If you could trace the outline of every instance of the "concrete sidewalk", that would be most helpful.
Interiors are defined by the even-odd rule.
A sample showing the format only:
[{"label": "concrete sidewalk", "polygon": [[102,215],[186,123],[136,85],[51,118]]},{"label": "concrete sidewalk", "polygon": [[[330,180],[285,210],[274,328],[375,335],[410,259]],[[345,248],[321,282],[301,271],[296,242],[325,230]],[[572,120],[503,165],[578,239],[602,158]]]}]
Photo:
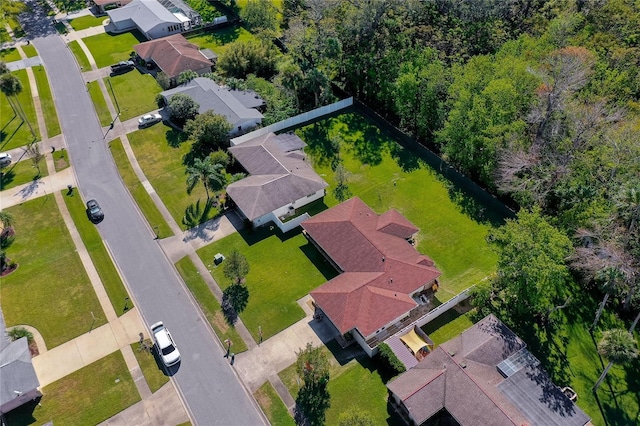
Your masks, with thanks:
[{"label": "concrete sidewalk", "polygon": [[43,387],[59,379],[116,351],[140,340],[140,334],[148,335],[145,328],[135,307],[119,318],[69,341],[33,358],[32,361],[41,386]]},{"label": "concrete sidewalk", "polygon": [[75,176],[71,168],[67,168],[61,171],[28,183],[0,192],[0,208],[4,209],[36,198],[53,194],[67,189],[67,185],[71,184],[74,188],[76,184]]}]

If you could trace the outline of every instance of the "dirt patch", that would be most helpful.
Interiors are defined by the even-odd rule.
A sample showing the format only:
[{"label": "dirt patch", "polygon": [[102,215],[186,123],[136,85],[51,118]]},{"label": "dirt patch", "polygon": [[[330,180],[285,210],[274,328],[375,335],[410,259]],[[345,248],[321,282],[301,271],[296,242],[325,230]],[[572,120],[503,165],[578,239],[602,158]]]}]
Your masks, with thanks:
[{"label": "dirt patch", "polygon": [[19,264],[15,263],[17,264],[13,264],[6,267],[6,269],[1,272],[0,276],[6,276],[14,272],[18,268]]},{"label": "dirt patch", "polygon": [[227,333],[228,332],[230,327],[221,311],[217,311],[212,319],[212,323],[214,326],[214,328],[216,328],[223,334]]},{"label": "dirt patch", "polygon": [[29,350],[32,358],[38,355],[39,355],[39,350],[36,342],[35,341],[31,341],[33,342],[29,343]]},{"label": "dirt patch", "polygon": [[254,394],[254,396],[259,405],[262,407],[265,412],[270,412],[271,410],[271,401],[267,394],[261,389],[258,389]]}]

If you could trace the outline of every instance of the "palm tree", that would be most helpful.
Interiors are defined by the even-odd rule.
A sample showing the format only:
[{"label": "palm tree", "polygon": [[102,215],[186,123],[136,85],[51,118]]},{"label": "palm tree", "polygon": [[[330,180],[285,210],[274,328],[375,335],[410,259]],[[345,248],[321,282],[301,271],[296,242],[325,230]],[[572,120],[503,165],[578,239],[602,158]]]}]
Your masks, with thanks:
[{"label": "palm tree", "polygon": [[610,296],[616,293],[620,285],[624,279],[624,274],[617,267],[607,267],[597,273],[596,280],[600,282],[602,288],[605,292],[604,298],[600,305],[595,317],[594,321],[590,329],[593,330],[597,324],[601,315]]},{"label": "palm tree", "polygon": [[224,166],[219,163],[214,163],[210,157],[206,157],[204,160],[200,158],[196,158],[193,164],[187,168],[187,193],[190,194],[197,184],[201,182],[204,186],[207,196],[207,203],[210,199],[210,190],[214,191],[222,189],[226,184],[226,177],[224,173]]},{"label": "palm tree", "polygon": [[0,222],[2,227],[2,231],[13,226],[14,220],[13,216],[11,213],[4,211],[0,211]]},{"label": "palm tree", "polygon": [[624,329],[612,329],[604,332],[603,337],[599,345],[598,352],[609,360],[609,363],[594,386],[592,390],[595,393],[608,373],[614,363],[622,364],[638,357],[638,349],[633,335],[628,331]]}]

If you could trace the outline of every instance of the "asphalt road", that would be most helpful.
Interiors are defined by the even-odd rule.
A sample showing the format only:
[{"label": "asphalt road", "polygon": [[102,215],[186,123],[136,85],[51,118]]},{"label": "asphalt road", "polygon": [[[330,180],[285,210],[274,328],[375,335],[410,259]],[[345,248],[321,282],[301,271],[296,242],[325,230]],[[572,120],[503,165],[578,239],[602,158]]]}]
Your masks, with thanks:
[{"label": "asphalt road", "polygon": [[105,214],[104,222],[97,225],[132,293],[133,299],[148,325],[161,319],[171,332],[182,354],[182,360],[173,377],[194,422],[199,425],[258,425],[266,423],[224,356],[224,351],[216,337],[210,330],[173,267],[160,248],[151,229],[141,216],[128,192],[123,185],[104,139],[98,119],[74,57],[61,38],[52,29],[50,20],[31,2],[36,12],[29,15],[24,25],[38,51],[47,71],[54,96],[57,112],[79,184],[79,188],[85,200],[94,198],[99,201]]}]

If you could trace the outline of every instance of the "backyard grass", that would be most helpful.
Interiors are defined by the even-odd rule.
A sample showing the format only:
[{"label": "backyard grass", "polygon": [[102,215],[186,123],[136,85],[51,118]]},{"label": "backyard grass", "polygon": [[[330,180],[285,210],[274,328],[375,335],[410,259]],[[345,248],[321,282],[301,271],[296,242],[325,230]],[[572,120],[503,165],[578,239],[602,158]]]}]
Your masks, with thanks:
[{"label": "backyard grass", "polygon": [[[343,352],[333,340],[329,345],[331,350],[327,347],[322,347],[330,362],[330,380],[328,385],[331,407],[327,410],[325,425],[337,425],[341,414],[354,411],[358,411],[366,413],[370,416],[374,425],[402,425],[402,422],[393,411],[389,411],[387,405],[387,396],[386,379],[380,375],[374,362],[364,354],[341,365],[334,355]],[[295,400],[303,380],[297,377],[294,364],[279,373],[281,379]]]},{"label": "backyard grass", "polygon": [[186,0],[187,5],[188,4],[196,11],[201,15],[203,22],[213,22],[214,18],[225,15],[221,12],[212,4],[211,4],[206,0]]},{"label": "backyard grass", "polygon": [[69,48],[74,55],[79,66],[82,71],[86,71],[91,70],[91,66],[89,61],[85,53],[82,49],[77,41],[74,40],[67,44]]},{"label": "backyard grass", "polygon": [[156,361],[156,357],[154,355],[153,350],[149,351],[142,349],[140,343],[130,344],[147,383],[152,393],[154,393],[169,381],[169,377],[164,374]]},{"label": "backyard grass", "polygon": [[57,346],[89,331],[92,325],[92,311],[96,318],[94,328],[106,323],[106,319],[89,279],[84,269],[68,231],[59,213],[53,193],[21,204],[4,209],[14,217],[15,239],[12,245],[6,249],[7,257],[20,265],[14,272],[3,277],[0,291],[2,308],[7,326],[24,324],[33,326],[41,333],[49,349]]},{"label": "backyard grass", "polygon": [[[212,265],[214,255],[219,252],[226,256],[233,250],[237,250],[246,257],[250,266],[250,270],[246,278],[246,284],[250,294],[247,307],[240,315],[245,325],[257,341],[259,337],[258,328],[262,328],[263,336],[265,340],[306,316],[296,301],[306,295],[312,290],[336,275],[335,271],[299,231],[292,231],[284,235],[277,230],[271,231],[267,228],[256,231],[244,229],[196,251],[206,265]],[[222,267],[211,269],[213,277],[223,290],[232,283],[224,276]]]},{"label": "backyard grass", "polygon": [[40,178],[47,176],[48,172],[46,165],[43,160],[40,164],[40,173],[34,165],[31,159],[26,159],[21,161],[12,163],[9,167],[3,169],[0,179],[0,190],[4,190],[16,187],[23,184],[36,181]]},{"label": "backyard grass", "polygon": [[21,47],[26,56],[29,58],[33,57],[38,56],[38,54],[36,48],[32,45],[24,45]]},{"label": "backyard grass", "polygon": [[255,40],[255,36],[245,29],[241,27],[234,26],[224,28],[218,31],[201,35],[190,37],[187,39],[192,43],[197,45],[201,48],[208,48],[214,51],[219,56],[223,54],[228,48],[228,44],[237,41],[242,41]]},{"label": "backyard grass", "polygon": [[65,149],[58,149],[53,153],[54,167],[57,173],[58,172],[65,169],[70,166],[70,161],[68,153]]},{"label": "backyard grass", "polygon": [[39,403],[35,402],[29,403],[7,414],[7,425],[26,425],[33,424],[42,425],[48,422],[63,425],[93,425],[98,424],[137,402],[141,399],[139,394],[122,355],[119,350],[47,386],[42,389],[43,396]]},{"label": "backyard grass", "polygon": [[309,146],[304,150],[310,154],[314,169],[330,184],[324,202],[330,207],[338,203],[331,190],[337,185],[330,165],[333,155],[329,141],[333,137],[341,139],[340,157],[349,174],[348,185],[354,196],[358,196],[375,211],[380,214],[392,208],[397,210],[418,227],[417,250],[432,258],[442,273],[440,280],[441,287],[436,297],[441,301],[445,301],[494,272],[498,257],[490,248],[485,238],[489,229],[501,223],[502,218],[490,209],[481,205],[470,196],[463,193],[415,154],[403,148],[393,139],[359,114],[351,113],[325,120],[298,130],[298,134]]},{"label": "backyard grass", "polygon": [[454,309],[450,309],[422,327],[422,329],[432,340],[436,346],[437,346],[457,336],[473,325],[473,321],[471,319],[472,313],[468,312],[462,314]]},{"label": "backyard grass", "polygon": [[72,19],[68,21],[72,28],[76,31],[84,30],[85,29],[98,26],[102,26],[103,22],[108,18],[104,16],[100,17],[96,17],[92,15],[86,15],[76,18]]},{"label": "backyard grass", "polygon": [[295,426],[296,424],[287,409],[282,400],[268,380],[264,385],[263,385],[254,393],[254,397],[259,404],[272,426]]},{"label": "backyard grass", "polygon": [[[190,143],[184,141],[184,134],[160,124],[128,134],[128,138],[137,160],[145,175],[162,200],[174,219],[184,230],[188,227],[182,222],[187,209],[194,206],[199,202],[202,208],[206,203],[206,195],[203,185],[197,185],[189,196],[186,191],[186,168],[183,163],[184,156],[188,154],[191,148]],[[202,222],[215,217],[217,209],[212,209],[208,212],[202,212]]]},{"label": "backyard grass", "polygon": [[176,268],[192,294],[194,298],[221,342],[229,338],[233,343],[233,349],[234,353],[239,353],[247,350],[246,345],[234,327],[229,326],[224,317],[219,303],[209,288],[206,282],[201,277],[192,261],[186,256],[175,264]]},{"label": "backyard grass", "polygon": [[150,196],[138,178],[133,169],[125,152],[120,137],[109,143],[111,152],[120,174],[125,184],[150,226],[152,226],[160,238],[164,238],[173,235],[172,231]]},{"label": "backyard grass", "polygon": [[139,43],[147,41],[139,32],[136,31],[115,35],[104,33],[84,38],[83,41],[91,53],[98,67],[102,68],[130,58],[130,54],[133,50],[133,46]]},{"label": "backyard grass", "polygon": [[46,126],[48,137],[52,137],[60,134],[61,130],[58,119],[56,110],[48,80],[47,74],[44,67],[41,65],[32,68],[37,84],[38,92]]},{"label": "backyard grass", "polygon": [[6,49],[0,50],[0,60],[5,62],[6,63],[7,63],[20,60],[21,58],[19,51],[15,48],[10,48]]},{"label": "backyard grass", "polygon": [[[64,199],[76,227],[98,273],[100,279],[115,311],[118,316],[124,314],[125,298],[128,299],[129,295],[123,283],[110,255],[107,250],[97,229],[93,223],[88,220],[85,205],[81,198],[77,196],[65,196]],[[129,309],[133,307],[132,303],[130,300],[127,305]]]},{"label": "backyard grass", "polygon": [[110,112],[98,81],[88,82],[89,93],[95,108],[97,115],[102,126],[106,126],[110,124],[113,119]]},{"label": "backyard grass", "polygon": [[137,116],[142,115],[158,108],[155,99],[162,89],[151,74],[142,74],[137,69],[130,72],[108,78],[110,79],[116,99],[114,99],[106,78],[105,83],[114,106],[119,106],[121,115],[119,120],[124,121]]}]

